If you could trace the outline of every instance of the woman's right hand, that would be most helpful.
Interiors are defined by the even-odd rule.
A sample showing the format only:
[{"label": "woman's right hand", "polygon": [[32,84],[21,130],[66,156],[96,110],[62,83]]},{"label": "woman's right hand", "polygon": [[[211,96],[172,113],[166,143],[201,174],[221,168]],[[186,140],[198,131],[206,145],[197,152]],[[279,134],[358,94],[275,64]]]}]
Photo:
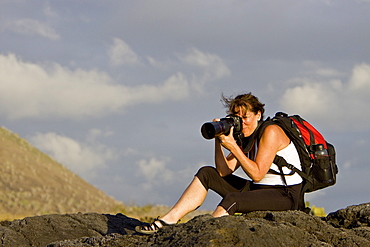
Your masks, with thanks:
[{"label": "woman's right hand", "polygon": [[[229,135],[225,136],[227,135],[222,134],[215,136],[216,142],[217,142],[227,149],[229,149],[231,144],[232,146],[235,142],[235,140],[233,136],[233,131],[234,127],[231,127],[231,129]],[[216,118],[211,121],[215,122],[219,122],[221,120],[218,118]]]}]

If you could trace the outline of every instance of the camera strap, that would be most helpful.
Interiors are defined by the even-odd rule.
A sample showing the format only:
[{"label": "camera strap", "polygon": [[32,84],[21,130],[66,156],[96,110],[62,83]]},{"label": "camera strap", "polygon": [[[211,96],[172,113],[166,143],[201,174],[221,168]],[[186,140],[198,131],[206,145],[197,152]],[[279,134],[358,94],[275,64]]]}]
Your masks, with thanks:
[{"label": "camera strap", "polygon": [[244,137],[242,143],[242,148],[244,153],[249,153],[252,149],[253,148],[255,143],[257,139],[259,139],[261,135],[260,136],[259,129],[260,131],[260,126],[265,122],[263,121],[259,121],[257,127],[252,134],[248,137]]}]

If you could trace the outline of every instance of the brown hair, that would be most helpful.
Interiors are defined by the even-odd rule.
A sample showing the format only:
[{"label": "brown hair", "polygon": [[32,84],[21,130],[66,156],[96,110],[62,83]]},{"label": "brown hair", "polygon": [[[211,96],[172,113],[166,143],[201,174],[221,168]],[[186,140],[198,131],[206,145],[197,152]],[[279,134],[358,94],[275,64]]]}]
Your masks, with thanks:
[{"label": "brown hair", "polygon": [[261,103],[256,96],[252,95],[252,93],[249,93],[245,94],[241,94],[237,96],[234,99],[232,96],[228,97],[225,97],[222,93],[222,97],[221,101],[223,101],[223,105],[228,109],[227,113],[229,114],[233,114],[237,113],[236,108],[240,107],[244,108],[245,111],[250,111],[256,114],[257,114],[259,110],[261,113],[261,120],[263,120],[263,115],[265,110],[264,108],[265,104]]}]

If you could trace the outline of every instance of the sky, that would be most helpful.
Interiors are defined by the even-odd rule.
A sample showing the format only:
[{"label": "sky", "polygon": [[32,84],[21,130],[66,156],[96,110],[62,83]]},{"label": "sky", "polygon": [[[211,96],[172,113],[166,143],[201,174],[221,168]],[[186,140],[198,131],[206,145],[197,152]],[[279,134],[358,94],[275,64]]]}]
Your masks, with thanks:
[{"label": "sky", "polygon": [[[282,0],[198,0],[116,1],[108,0],[52,1],[0,0],[0,125],[18,134],[93,185],[126,204],[135,205],[158,204],[173,205],[201,166],[213,164],[213,140],[205,140],[200,133],[201,124],[226,115],[226,110],[220,101],[221,95],[231,96],[251,92],[266,104],[266,116],[272,116],[278,111],[301,115],[323,133],[326,139],[336,147],[339,172],[336,185],[307,195],[305,200],[318,207],[324,207],[327,213],[349,206],[370,201],[370,154],[368,150],[370,143],[370,4],[370,0],[308,0],[304,1]],[[213,210],[222,198],[211,191],[200,209]]]}]

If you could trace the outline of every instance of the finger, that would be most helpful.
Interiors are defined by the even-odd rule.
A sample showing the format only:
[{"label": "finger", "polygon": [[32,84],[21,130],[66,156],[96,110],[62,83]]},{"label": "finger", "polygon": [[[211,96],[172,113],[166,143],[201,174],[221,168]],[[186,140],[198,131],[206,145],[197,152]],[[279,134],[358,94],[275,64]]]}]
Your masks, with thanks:
[{"label": "finger", "polygon": [[233,125],[230,129],[229,137],[231,135],[232,136],[233,135],[234,127]]}]

